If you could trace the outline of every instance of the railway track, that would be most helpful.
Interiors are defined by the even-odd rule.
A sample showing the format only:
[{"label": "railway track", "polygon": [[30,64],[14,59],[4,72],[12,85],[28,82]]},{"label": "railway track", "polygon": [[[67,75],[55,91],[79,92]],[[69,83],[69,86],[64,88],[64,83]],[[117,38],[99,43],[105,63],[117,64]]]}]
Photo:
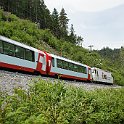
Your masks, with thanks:
[{"label": "railway track", "polygon": [[[19,87],[25,90],[28,90],[29,86],[30,85],[37,82],[41,80],[46,80],[53,83],[58,81],[58,80],[54,78],[41,76],[39,75],[25,74],[16,72],[12,72],[3,70],[0,70],[0,92],[7,93],[11,95],[13,94],[14,87],[15,88],[19,88]],[[91,90],[103,88],[119,88],[122,86],[112,85],[98,84],[94,83],[96,84],[89,82],[91,83],[81,82],[75,81],[63,80],[59,80],[60,81],[62,82],[67,86],[81,87],[86,90]]]}]

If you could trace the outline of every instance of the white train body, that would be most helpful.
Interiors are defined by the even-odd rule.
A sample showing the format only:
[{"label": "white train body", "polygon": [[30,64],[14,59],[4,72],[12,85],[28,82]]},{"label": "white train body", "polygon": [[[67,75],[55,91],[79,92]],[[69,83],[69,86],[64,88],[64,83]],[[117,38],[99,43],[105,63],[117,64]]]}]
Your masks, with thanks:
[{"label": "white train body", "polygon": [[89,66],[73,61],[66,58],[61,57],[53,54],[48,54],[50,62],[51,62],[51,65],[49,69],[49,75],[57,75],[64,78],[82,80],[86,81],[90,81],[91,79],[91,68]]},{"label": "white train body", "polygon": [[46,71],[46,62],[43,60],[46,60],[46,54],[43,52],[39,50],[29,46],[15,41],[5,37],[1,36],[0,37],[0,67],[5,67],[19,70],[31,72],[37,71],[41,72],[40,71],[45,73]]},{"label": "white train body", "polygon": [[111,72],[106,71],[95,67],[93,67],[92,69],[91,67],[92,73],[92,80],[95,82],[100,82],[113,84],[113,78]]}]

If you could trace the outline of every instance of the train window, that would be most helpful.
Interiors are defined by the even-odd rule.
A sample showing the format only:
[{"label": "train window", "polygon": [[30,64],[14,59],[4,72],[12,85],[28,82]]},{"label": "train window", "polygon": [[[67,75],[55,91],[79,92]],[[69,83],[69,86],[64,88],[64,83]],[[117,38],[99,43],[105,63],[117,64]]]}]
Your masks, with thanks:
[{"label": "train window", "polygon": [[69,70],[73,71],[74,69],[74,64],[73,63],[69,63],[69,68],[68,66]]},{"label": "train window", "polygon": [[74,69],[72,69],[76,72],[78,72],[78,65],[74,64]]},{"label": "train window", "polygon": [[66,69],[66,62],[62,60],[62,68],[65,69]]},{"label": "train window", "polygon": [[63,68],[63,64],[62,60],[58,59],[57,60],[57,67],[59,68]]},{"label": "train window", "polygon": [[34,61],[34,52],[30,50],[26,49],[25,54],[25,59],[27,60],[35,62]]},{"label": "train window", "polygon": [[78,72],[82,73],[82,66],[78,66]]},{"label": "train window", "polygon": [[98,71],[97,72],[97,76],[99,76]]},{"label": "train window", "polygon": [[0,42],[0,53],[3,53],[3,45],[1,39]]},{"label": "train window", "polygon": [[52,66],[54,67],[55,66],[55,62],[53,56],[52,58]]},{"label": "train window", "polygon": [[97,73],[96,69],[94,70],[95,74]]},{"label": "train window", "polygon": [[15,52],[15,56],[19,58],[24,59],[25,57],[24,58],[25,50],[25,49],[21,47],[17,46],[16,47]]},{"label": "train window", "polygon": [[77,72],[81,72],[80,67],[79,65],[76,65],[75,71]]},{"label": "train window", "polygon": [[68,70],[68,62],[64,61],[63,62],[63,68]]},{"label": "train window", "polygon": [[107,75],[104,75],[104,79],[107,79]]},{"label": "train window", "polygon": [[65,66],[68,71],[69,69],[69,64],[70,63],[66,62]]},{"label": "train window", "polygon": [[103,79],[107,79],[107,75],[105,75],[102,71],[102,77]]},{"label": "train window", "polygon": [[5,42],[3,42],[3,47],[4,45],[3,49],[4,48],[3,50],[4,54],[12,56],[15,56],[15,46],[12,44]]},{"label": "train window", "polygon": [[82,65],[82,73],[87,74],[87,70],[85,66],[84,68]]}]

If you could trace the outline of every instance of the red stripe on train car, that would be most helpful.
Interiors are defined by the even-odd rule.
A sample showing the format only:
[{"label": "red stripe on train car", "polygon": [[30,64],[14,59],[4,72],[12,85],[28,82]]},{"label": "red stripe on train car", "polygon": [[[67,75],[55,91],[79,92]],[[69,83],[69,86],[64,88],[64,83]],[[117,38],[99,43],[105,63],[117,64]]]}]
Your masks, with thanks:
[{"label": "red stripe on train car", "polygon": [[16,65],[14,65],[6,63],[0,62],[0,67],[8,68],[22,71],[33,72],[35,71],[35,69],[24,67]]},{"label": "red stripe on train car", "polygon": [[88,79],[89,78],[85,78],[77,77],[69,75],[59,74],[52,72],[51,72],[47,75],[53,76],[57,75],[63,78],[72,79],[78,80],[87,81]]},{"label": "red stripe on train car", "polygon": [[[0,62],[0,67],[12,69],[22,71],[28,72],[32,72],[32,73],[37,70],[34,69],[25,67],[24,67],[16,65],[14,65],[6,63]],[[40,70],[40,72],[39,70],[40,74],[46,74],[46,71]]]},{"label": "red stripe on train car", "polygon": [[78,80],[87,81],[88,79],[89,78],[84,78],[78,77],[67,75],[59,75],[63,78],[67,78],[70,79],[68,78]]}]

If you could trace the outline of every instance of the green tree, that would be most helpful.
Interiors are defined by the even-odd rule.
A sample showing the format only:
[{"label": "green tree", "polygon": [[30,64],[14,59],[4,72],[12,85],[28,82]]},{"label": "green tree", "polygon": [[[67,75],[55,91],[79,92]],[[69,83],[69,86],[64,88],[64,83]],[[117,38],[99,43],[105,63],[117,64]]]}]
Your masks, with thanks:
[{"label": "green tree", "polygon": [[51,22],[52,24],[52,19],[50,13],[50,12],[47,8],[47,7],[44,2],[43,0],[38,0],[40,1],[40,5],[38,11],[38,15],[39,15],[38,19],[40,24],[40,28],[44,29],[48,29],[46,28],[51,29],[51,24],[52,26]]},{"label": "green tree", "polygon": [[70,42],[76,44],[76,37],[74,29],[73,24],[71,24],[70,32],[69,39]]},{"label": "green tree", "polygon": [[58,38],[60,38],[60,29],[59,20],[59,16],[58,11],[54,8],[52,15],[52,22],[53,20],[52,25],[52,31],[54,35]]},{"label": "green tree", "polygon": [[69,19],[67,18],[67,14],[65,12],[64,8],[62,8],[60,13],[59,20],[60,27],[61,31],[61,37],[65,39],[67,38],[68,34],[68,23]]},{"label": "green tree", "polygon": [[82,46],[83,38],[81,36],[77,36],[76,39],[76,44],[80,46]]},{"label": "green tree", "polygon": [[120,63],[123,69],[124,69],[124,47],[121,47],[120,52]]}]

